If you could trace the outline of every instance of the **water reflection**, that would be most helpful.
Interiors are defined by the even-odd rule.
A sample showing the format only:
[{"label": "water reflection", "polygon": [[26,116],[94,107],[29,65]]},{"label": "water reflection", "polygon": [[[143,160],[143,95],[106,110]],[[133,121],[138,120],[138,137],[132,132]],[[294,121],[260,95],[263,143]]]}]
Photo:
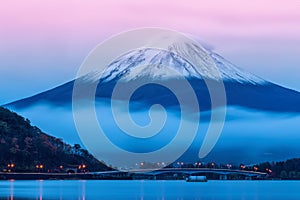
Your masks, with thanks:
[{"label": "water reflection", "polygon": [[42,200],[43,198],[43,180],[39,180],[38,182],[38,186],[39,190],[37,194],[36,200]]},{"label": "water reflection", "polygon": [[118,199],[132,200],[133,199],[139,200],[152,199],[158,200],[173,199],[181,200],[188,199],[200,199],[211,200],[215,199],[230,200],[245,200],[288,199],[299,199],[300,195],[300,182],[294,181],[209,181],[206,183],[188,183],[184,181],[95,181],[81,181],[77,180],[71,181],[61,181],[55,180],[39,181],[21,181],[11,180],[9,181],[0,181],[0,200],[25,200],[29,199],[44,200],[52,200],[56,199],[65,200],[72,200],[76,199],[80,200],[93,199],[109,200]]},{"label": "water reflection", "polygon": [[[86,181],[84,180],[79,182],[81,182],[81,190],[79,190],[78,200],[84,200],[87,198],[85,198],[86,192]],[[80,198],[80,193],[81,195],[81,199]]]},{"label": "water reflection", "polygon": [[[0,200],[22,200],[33,199],[38,200],[57,199],[61,200],[66,199],[71,199],[86,200],[86,181],[62,181],[64,180],[56,181],[55,180],[51,181],[38,180],[32,181],[17,181],[12,179],[7,181],[0,181]],[[77,195],[75,194],[77,190]]]},{"label": "water reflection", "polygon": [[10,194],[8,199],[11,200],[15,199],[14,198],[14,180],[9,180],[10,184]]}]

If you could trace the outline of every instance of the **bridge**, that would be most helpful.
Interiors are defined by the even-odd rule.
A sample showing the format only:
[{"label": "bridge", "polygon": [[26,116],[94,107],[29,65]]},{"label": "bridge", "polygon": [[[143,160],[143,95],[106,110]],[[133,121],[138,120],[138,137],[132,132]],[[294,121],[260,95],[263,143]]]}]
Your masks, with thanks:
[{"label": "bridge", "polygon": [[134,176],[142,176],[153,177],[155,180],[157,176],[162,175],[178,175],[178,174],[186,176],[196,175],[203,174],[215,174],[219,175],[219,179],[222,180],[227,180],[229,174],[230,175],[240,175],[245,177],[245,179],[252,179],[253,177],[258,178],[263,178],[267,176],[267,173],[265,173],[254,171],[239,170],[231,169],[224,169],[204,168],[164,168],[160,169],[138,169],[122,171],[113,171],[97,172],[93,172],[92,174],[105,177],[111,176],[115,177]]},{"label": "bridge", "polygon": [[267,173],[253,171],[226,169],[202,168],[163,168],[161,169],[138,169],[122,171],[103,171],[99,172],[73,173],[42,173],[38,172],[32,173],[0,172],[0,180],[3,179],[29,180],[44,179],[96,179],[94,180],[103,179],[140,179],[158,179],[178,179],[182,180],[192,175],[204,175],[206,176],[211,174],[218,175],[220,180],[227,180],[229,175],[238,175],[242,176],[246,179],[259,178],[263,178],[267,176]]}]

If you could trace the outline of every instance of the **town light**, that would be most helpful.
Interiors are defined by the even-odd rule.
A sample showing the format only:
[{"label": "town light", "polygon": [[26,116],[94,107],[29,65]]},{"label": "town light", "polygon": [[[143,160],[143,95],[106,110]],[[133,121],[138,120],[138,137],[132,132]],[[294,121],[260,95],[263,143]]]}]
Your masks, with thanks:
[{"label": "town light", "polygon": [[266,168],[266,170],[268,173],[272,173],[272,170],[268,168]]},{"label": "town light", "polygon": [[14,167],[15,167],[14,163],[9,163],[8,165],[7,163],[8,170],[6,171],[11,172]]},{"label": "town light", "polygon": [[14,163],[10,163],[7,165],[8,166],[6,167],[13,168],[15,167]]}]

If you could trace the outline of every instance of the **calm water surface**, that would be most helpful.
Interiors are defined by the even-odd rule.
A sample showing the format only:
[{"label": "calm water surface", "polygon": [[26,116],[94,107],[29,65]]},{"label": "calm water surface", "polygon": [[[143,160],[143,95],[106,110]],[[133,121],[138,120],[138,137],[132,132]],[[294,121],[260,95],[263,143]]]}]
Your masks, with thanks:
[{"label": "calm water surface", "polygon": [[85,200],[93,199],[98,200],[108,199],[109,200],[117,199],[144,200],[150,199],[161,200],[181,200],[185,199],[198,200],[270,200],[284,199],[291,200],[300,200],[300,181],[214,181],[210,181],[206,183],[188,183],[184,181],[87,181],[77,180],[75,181],[0,181],[0,199],[19,200],[31,199],[46,200],[50,199]]}]

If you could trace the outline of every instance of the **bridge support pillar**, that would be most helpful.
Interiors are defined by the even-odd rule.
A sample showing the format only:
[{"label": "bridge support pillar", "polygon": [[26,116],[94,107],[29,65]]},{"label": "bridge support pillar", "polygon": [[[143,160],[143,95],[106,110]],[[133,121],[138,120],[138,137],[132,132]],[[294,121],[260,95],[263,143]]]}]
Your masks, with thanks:
[{"label": "bridge support pillar", "polygon": [[227,174],[222,175],[222,173],[219,178],[221,180],[227,180],[228,176],[227,178]]}]

